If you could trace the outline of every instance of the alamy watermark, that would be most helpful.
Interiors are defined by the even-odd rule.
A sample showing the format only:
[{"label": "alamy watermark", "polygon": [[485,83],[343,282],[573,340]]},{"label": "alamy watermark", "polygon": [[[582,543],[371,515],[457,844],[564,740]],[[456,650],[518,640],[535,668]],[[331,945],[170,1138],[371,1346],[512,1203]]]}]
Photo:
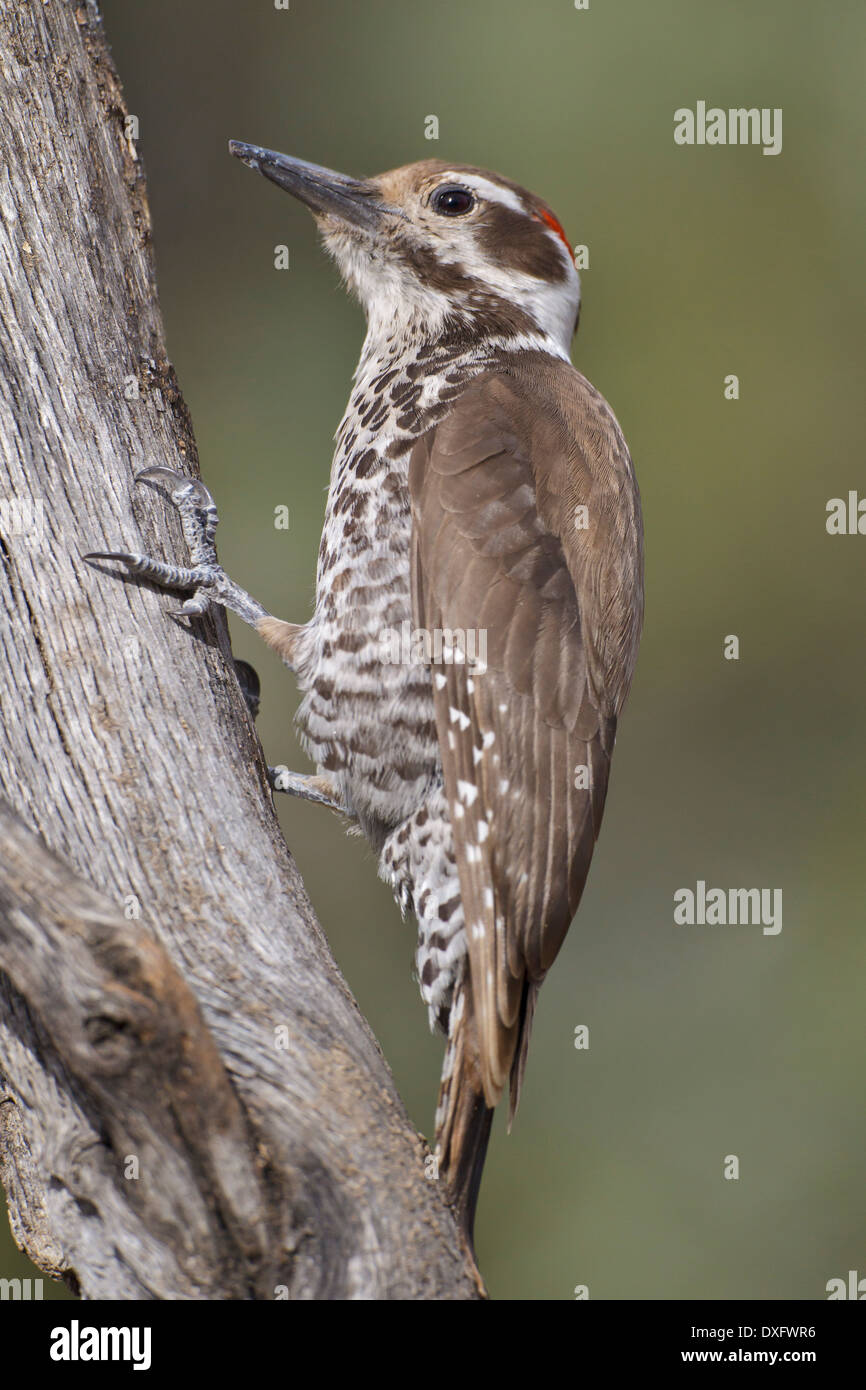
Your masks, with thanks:
[{"label": "alamy watermark", "polygon": [[380,658],[386,664],[435,665],[465,665],[481,675],[487,668],[487,630],[472,628],[414,628],[409,620],[404,620],[398,628],[385,629],[379,634]]},{"label": "alamy watermark", "polygon": [[681,888],[674,892],[674,923],[680,925],[762,925],[763,935],[777,935],[782,929],[782,889],[707,888],[705,881],[698,880],[695,889]]},{"label": "alamy watermark", "polygon": [[828,1297],[828,1301],[843,1300],[849,1300],[862,1301],[866,1300],[866,1278],[861,1278],[857,1270],[848,1270],[847,1280],[841,1277],[832,1278],[827,1282],[825,1287]]},{"label": "alamy watermark", "polygon": [[827,533],[831,535],[866,535],[866,499],[861,499],[856,490],[848,490],[847,499],[839,498],[830,498],[826,504],[827,515],[825,525]]},{"label": "alamy watermark", "polygon": [[43,1278],[30,1279],[32,1278],[11,1277],[13,1278],[0,1278],[0,1301],[14,1300],[19,1301],[42,1300],[44,1297]]},{"label": "alamy watermark", "polygon": [[54,1361],[118,1361],[131,1362],[133,1370],[149,1370],[151,1362],[152,1329],[148,1327],[128,1326],[99,1327],[80,1324],[79,1319],[73,1319],[69,1326],[56,1326],[51,1333],[50,1358]]},{"label": "alamy watermark", "polygon": [[763,155],[778,155],[782,149],[782,108],[728,108],[708,107],[705,101],[697,101],[695,110],[679,107],[674,113],[674,142],[679,145],[763,145]]}]

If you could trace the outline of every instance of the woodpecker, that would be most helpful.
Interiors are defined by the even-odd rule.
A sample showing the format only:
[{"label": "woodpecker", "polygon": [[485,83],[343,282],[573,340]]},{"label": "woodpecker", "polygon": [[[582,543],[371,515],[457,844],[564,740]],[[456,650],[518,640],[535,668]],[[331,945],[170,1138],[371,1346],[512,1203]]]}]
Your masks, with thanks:
[{"label": "woodpecker", "polygon": [[469,1239],[494,1109],[509,1086],[509,1127],[518,1103],[537,995],[578,907],[602,817],[616,727],[633,676],[643,616],[643,534],[638,486],[623,434],[606,400],[570,363],[570,344],[580,316],[580,284],[568,240],[552,209],[522,186],[483,169],[429,159],[361,180],[260,147],[232,141],[229,151],[311,209],[327,248],[366,312],[367,331],[349,402],[337,435],[318,564],[314,615],[305,625],[278,620],[224,574],[213,546],[218,511],[203,484],[162,467],[147,469],[138,477],[167,484],[181,517],[193,565],[183,567],[128,552],[100,552],[87,559],[121,561],[132,574],[192,593],[179,611],[192,617],[217,602],[250,623],[293,671],[304,696],[298,717],[301,740],[318,770],[312,775],[281,772],[276,787],[336,809],[358,823],[402,909],[417,918],[417,975],[432,1025],[447,1038],[433,1142],[440,1172]]}]

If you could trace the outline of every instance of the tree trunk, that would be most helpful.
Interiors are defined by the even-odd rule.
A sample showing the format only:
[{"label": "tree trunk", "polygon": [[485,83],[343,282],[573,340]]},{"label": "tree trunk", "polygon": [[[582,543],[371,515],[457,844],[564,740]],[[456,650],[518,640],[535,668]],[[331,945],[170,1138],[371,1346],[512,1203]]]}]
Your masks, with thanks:
[{"label": "tree trunk", "polygon": [[167,618],[178,598],[145,585],[104,581],[78,557],[111,541],[149,553],[184,554],[177,517],[153,491],[133,488],[133,472],[156,463],[198,472],[190,421],[165,353],[150,250],[150,225],[141,163],[125,131],[123,99],[93,0],[0,0],[3,171],[0,177],[0,549],[2,726],[0,847],[0,1166],[16,1238],[37,1265],[94,1298],[471,1298],[480,1295],[474,1267],[436,1182],[425,1177],[425,1144],[410,1125],[380,1051],[333,961],[273,812],[262,752],[239,689],[223,620],[194,620],[195,638]]}]

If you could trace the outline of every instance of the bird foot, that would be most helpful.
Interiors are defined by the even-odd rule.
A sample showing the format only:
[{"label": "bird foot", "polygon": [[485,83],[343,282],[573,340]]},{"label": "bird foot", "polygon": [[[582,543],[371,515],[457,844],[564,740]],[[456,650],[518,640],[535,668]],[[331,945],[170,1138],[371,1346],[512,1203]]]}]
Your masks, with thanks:
[{"label": "bird foot", "polygon": [[90,552],[81,557],[89,564],[111,561],[125,565],[130,575],[147,579],[163,588],[194,591],[173,616],[180,617],[203,616],[214,604],[229,609],[253,627],[268,614],[266,609],[229,577],[217,561],[214,535],[220,518],[213,497],[202,482],[161,466],[145,468],[135,476],[135,482],[162,482],[168,487],[170,499],[179,513],[184,536],[193,562],[191,567],[182,567],[141,554],[129,552]]},{"label": "bird foot", "polygon": [[324,805],[345,815],[351,814],[339,798],[337,789],[331,780],[319,775],[302,774],[291,772],[286,766],[268,767],[268,777],[272,790],[281,792]]}]

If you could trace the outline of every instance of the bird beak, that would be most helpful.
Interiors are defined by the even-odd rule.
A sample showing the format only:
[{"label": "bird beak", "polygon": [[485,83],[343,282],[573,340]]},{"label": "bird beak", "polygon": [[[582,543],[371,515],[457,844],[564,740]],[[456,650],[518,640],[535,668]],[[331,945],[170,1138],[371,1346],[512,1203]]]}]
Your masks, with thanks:
[{"label": "bird beak", "polygon": [[378,189],[372,182],[352,178],[324,167],[260,147],[233,140],[228,143],[230,153],[300,200],[318,216],[332,216],[369,232],[375,232],[386,215],[403,216],[398,210],[383,203]]}]

